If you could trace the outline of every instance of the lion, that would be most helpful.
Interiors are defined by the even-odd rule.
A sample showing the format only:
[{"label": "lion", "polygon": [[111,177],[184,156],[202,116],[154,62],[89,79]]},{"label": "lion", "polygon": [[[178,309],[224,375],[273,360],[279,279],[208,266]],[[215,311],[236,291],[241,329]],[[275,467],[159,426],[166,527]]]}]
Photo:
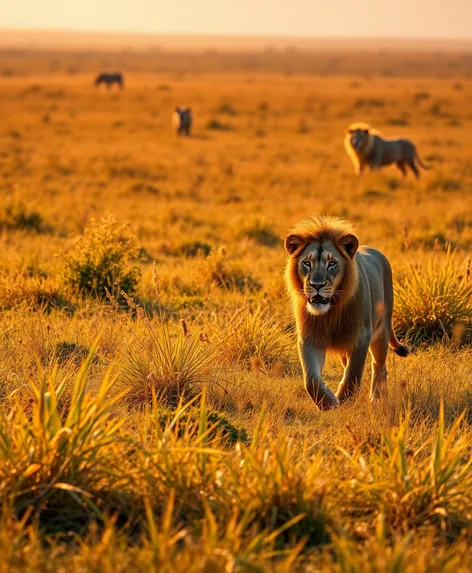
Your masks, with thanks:
[{"label": "lion", "polygon": [[[386,257],[376,249],[360,245],[348,221],[334,217],[313,215],[311,218],[298,222],[284,239],[288,257],[286,267],[286,283],[293,307],[298,338],[298,348],[306,390],[319,409],[324,410],[335,407],[355,395],[359,389],[368,352],[372,355],[372,375],[370,397],[373,402],[386,394],[386,359],[389,346],[400,356],[408,356],[408,347],[399,343],[392,326],[393,300],[393,285],[391,268]],[[340,355],[344,370],[344,376],[335,395],[321,378],[327,350]]]},{"label": "lion", "polygon": [[404,178],[407,174],[407,166],[411,169],[417,178],[419,178],[419,172],[417,164],[427,171],[432,167],[424,164],[420,158],[415,145],[409,140],[405,138],[383,138],[379,132],[371,128],[368,124],[360,123],[354,123],[347,128],[344,141],[345,148],[354,165],[356,175],[361,175],[365,168],[375,169],[395,163]]},{"label": "lion", "polygon": [[172,118],[172,123],[177,135],[184,133],[186,136],[190,136],[192,123],[192,115],[191,108],[176,107],[173,113]]}]

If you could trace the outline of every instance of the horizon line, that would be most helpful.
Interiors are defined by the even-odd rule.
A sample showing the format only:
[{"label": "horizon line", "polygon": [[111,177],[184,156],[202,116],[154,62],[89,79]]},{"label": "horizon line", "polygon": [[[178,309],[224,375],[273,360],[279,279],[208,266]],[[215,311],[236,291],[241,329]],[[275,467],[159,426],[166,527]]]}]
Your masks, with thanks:
[{"label": "horizon line", "polygon": [[287,40],[345,40],[356,39],[392,41],[399,40],[426,42],[450,42],[457,43],[472,42],[472,36],[429,36],[405,35],[401,36],[395,35],[342,35],[336,34],[318,35],[270,33],[264,33],[258,34],[241,32],[228,34],[215,32],[170,32],[111,29],[98,30],[94,29],[72,28],[54,28],[40,27],[36,28],[10,27],[0,27],[0,33],[44,33],[90,35],[110,36],[114,35],[127,36],[159,37],[174,38],[222,39]]}]

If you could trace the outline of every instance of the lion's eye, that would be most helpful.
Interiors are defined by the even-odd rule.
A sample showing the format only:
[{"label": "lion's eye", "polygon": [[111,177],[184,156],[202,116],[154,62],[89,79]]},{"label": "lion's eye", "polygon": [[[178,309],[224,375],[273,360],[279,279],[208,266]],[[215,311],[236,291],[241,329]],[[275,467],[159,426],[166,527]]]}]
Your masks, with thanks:
[{"label": "lion's eye", "polygon": [[311,266],[311,265],[310,261],[306,260],[305,259],[302,263],[303,266],[305,270],[310,270]]},{"label": "lion's eye", "polygon": [[329,261],[327,266],[329,267],[327,268],[334,268],[337,264],[337,262],[333,260],[331,261]]}]

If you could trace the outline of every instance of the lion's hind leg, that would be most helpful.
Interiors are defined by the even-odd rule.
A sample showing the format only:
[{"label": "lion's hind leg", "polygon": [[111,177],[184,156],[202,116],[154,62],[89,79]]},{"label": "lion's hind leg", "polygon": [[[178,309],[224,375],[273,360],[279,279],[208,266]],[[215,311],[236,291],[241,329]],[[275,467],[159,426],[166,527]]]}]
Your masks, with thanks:
[{"label": "lion's hind leg", "polygon": [[404,160],[400,160],[396,162],[396,165],[401,172],[403,177],[406,177],[407,173],[406,165],[405,164]]},{"label": "lion's hind leg", "polygon": [[407,159],[406,161],[408,165],[415,175],[418,180],[420,175],[419,172],[419,171],[414,161],[414,159]]},{"label": "lion's hind leg", "polygon": [[372,340],[369,350],[372,358],[372,377],[370,395],[371,401],[375,402],[382,398],[387,396],[387,374],[386,363],[389,345],[389,335],[384,329],[377,337]]}]

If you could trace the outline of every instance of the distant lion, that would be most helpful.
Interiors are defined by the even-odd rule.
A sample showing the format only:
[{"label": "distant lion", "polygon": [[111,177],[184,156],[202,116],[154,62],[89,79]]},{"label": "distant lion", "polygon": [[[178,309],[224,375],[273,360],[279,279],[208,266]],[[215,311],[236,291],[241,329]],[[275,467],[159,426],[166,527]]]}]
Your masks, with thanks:
[{"label": "distant lion", "polygon": [[190,107],[185,108],[183,107],[176,107],[172,115],[172,123],[177,135],[181,135],[183,132],[186,136],[190,136],[191,132],[192,122],[192,112]]},{"label": "distant lion", "polygon": [[[349,223],[341,219],[316,215],[297,223],[285,238],[285,247],[288,253],[286,268],[286,285],[292,301],[298,339],[298,349],[303,372],[305,388],[312,399],[321,410],[333,408],[354,395],[359,390],[366,360],[369,350],[372,357],[371,399],[376,400],[386,393],[387,374],[386,362],[389,345],[399,356],[407,356],[409,348],[399,343],[392,326],[393,300],[393,284],[391,267],[386,257],[377,250],[366,246],[361,246]],[[340,355],[344,370],[344,374],[336,394],[323,382],[322,373],[327,350]]]},{"label": "distant lion", "polygon": [[124,86],[124,79],[122,73],[100,73],[95,80],[95,86],[100,86],[103,82],[109,89],[113,84],[117,84],[122,90]]},{"label": "distant lion", "polygon": [[346,132],[344,142],[345,148],[354,165],[356,175],[361,175],[365,168],[376,169],[388,165],[395,164],[401,172],[403,176],[407,176],[407,166],[411,169],[417,178],[419,178],[419,172],[417,164],[428,171],[431,167],[422,163],[415,146],[411,141],[405,138],[390,138],[386,139],[381,136],[379,132],[371,128],[368,124],[360,123],[356,123],[349,126]]}]

